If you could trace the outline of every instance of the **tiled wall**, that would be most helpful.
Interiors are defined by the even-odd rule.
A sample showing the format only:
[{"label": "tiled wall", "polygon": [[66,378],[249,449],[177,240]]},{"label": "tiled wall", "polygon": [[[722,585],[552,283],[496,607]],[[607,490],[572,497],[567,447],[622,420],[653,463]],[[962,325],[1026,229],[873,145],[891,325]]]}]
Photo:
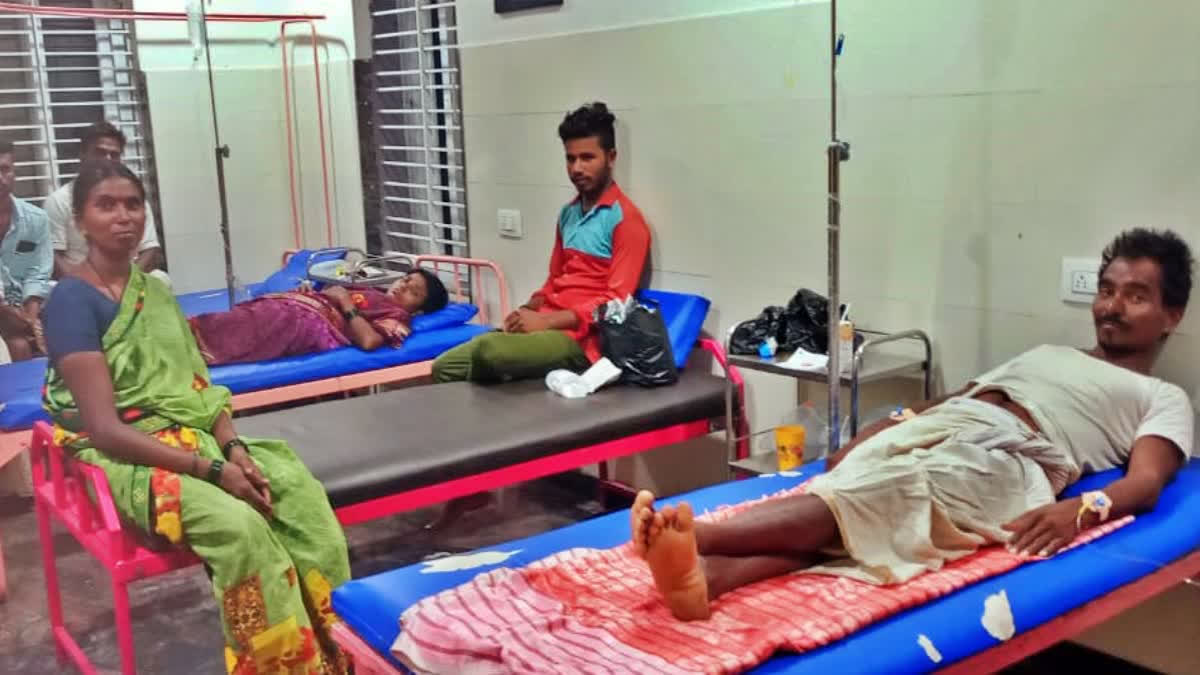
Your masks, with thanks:
[{"label": "tiled wall", "polygon": [[[848,0],[839,3],[846,46],[840,65],[840,133],[854,148],[843,174],[842,284],[860,325],[888,329],[920,327],[933,333],[945,386],[958,386],[972,375],[1040,342],[1092,343],[1089,312],[1058,301],[1059,263],[1062,256],[1093,256],[1123,226],[1146,224],[1173,227],[1200,248],[1200,124],[1199,3],[1169,0],[1149,4],[1132,0]],[[572,195],[554,129],[563,112],[586,100],[605,99],[620,117],[618,179],[646,213],[654,231],[654,281],[659,287],[704,293],[715,301],[708,329],[716,334],[769,303],[782,303],[799,285],[825,289],[825,145],[829,139],[828,3],[724,2],[727,13],[665,20],[636,3],[616,2],[600,31],[594,18],[573,7],[502,19],[491,15],[490,3],[460,6],[463,58],[472,254],[502,261],[520,297],[540,283],[558,206]],[[1167,348],[1159,371],[1192,392],[1200,382],[1196,310]],[[771,423],[796,401],[790,383],[754,377],[752,399],[758,421]],[[520,241],[500,239],[495,230],[496,208],[521,208],[527,235]]]}]

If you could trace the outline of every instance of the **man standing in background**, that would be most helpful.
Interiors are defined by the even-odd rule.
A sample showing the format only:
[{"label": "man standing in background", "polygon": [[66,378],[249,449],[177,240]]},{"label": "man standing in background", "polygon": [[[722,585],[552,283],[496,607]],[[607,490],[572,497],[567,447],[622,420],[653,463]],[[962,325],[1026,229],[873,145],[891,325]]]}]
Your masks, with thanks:
[{"label": "man standing in background", "polygon": [[[56,189],[46,198],[45,207],[50,223],[50,235],[54,253],[54,278],[61,276],[66,266],[82,263],[87,253],[88,243],[76,225],[72,207],[74,180]],[[81,139],[80,163],[92,160],[103,160],[120,161],[126,144],[125,134],[112,124],[104,120],[94,123],[85,130]],[[135,261],[142,271],[157,277],[169,285],[169,279],[161,269],[165,260],[158,236],[152,210],[147,203],[145,229],[143,237],[138,247]]]}]

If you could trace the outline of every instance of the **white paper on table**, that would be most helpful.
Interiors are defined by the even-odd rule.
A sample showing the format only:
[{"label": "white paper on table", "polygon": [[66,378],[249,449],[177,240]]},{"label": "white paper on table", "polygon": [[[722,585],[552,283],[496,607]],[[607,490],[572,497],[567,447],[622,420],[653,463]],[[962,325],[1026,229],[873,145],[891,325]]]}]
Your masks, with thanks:
[{"label": "white paper on table", "polygon": [[828,356],[823,354],[817,354],[808,352],[802,349],[797,349],[794,353],[785,360],[777,364],[781,367],[796,370],[810,372],[826,372],[828,361]]}]

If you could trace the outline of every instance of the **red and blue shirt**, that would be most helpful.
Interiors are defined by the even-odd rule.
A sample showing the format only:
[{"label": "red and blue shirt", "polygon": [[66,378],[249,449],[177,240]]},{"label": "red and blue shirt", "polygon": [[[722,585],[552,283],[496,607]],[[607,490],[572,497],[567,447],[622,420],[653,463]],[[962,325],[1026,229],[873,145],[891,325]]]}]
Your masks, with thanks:
[{"label": "red and blue shirt", "polygon": [[594,309],[614,299],[623,300],[637,290],[649,251],[651,235],[641,212],[613,181],[605,190],[592,208],[585,213],[578,197],[563,207],[558,218],[556,239],[550,262],[549,275],[545,284],[532,295],[546,299],[539,311],[546,312],[570,310],[578,317],[577,327],[568,333],[580,343],[590,360],[595,361],[600,357],[598,340],[592,328]]}]

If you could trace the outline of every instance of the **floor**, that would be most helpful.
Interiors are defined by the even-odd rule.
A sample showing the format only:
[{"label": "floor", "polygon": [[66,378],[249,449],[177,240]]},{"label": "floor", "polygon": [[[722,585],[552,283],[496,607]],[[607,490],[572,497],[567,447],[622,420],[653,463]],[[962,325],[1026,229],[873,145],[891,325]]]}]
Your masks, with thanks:
[{"label": "floor", "polygon": [[[423,527],[434,515],[429,511],[414,512],[347,528],[354,574],[357,578],[442,554],[462,552],[560,527],[600,514],[605,509],[595,498],[594,485],[581,477],[573,475],[545,479],[505,491],[496,504],[468,515],[442,531],[430,532]],[[131,595],[139,673],[189,673],[217,675],[223,673],[217,612],[206,577],[199,566],[133,585]],[[10,598],[0,605],[0,673],[53,674],[65,672],[55,659],[46,616],[36,523],[28,500],[0,499],[0,523],[8,565]],[[61,533],[55,539],[67,624],[103,674],[119,672],[108,586],[99,566],[66,535]],[[1009,670],[1010,675],[1036,675],[1078,670],[1102,673],[1150,674],[1154,672],[1077,644],[1062,644]],[[609,508],[622,508],[620,500],[609,499]],[[1197,672],[1177,669],[1168,663],[1166,672]]]}]

